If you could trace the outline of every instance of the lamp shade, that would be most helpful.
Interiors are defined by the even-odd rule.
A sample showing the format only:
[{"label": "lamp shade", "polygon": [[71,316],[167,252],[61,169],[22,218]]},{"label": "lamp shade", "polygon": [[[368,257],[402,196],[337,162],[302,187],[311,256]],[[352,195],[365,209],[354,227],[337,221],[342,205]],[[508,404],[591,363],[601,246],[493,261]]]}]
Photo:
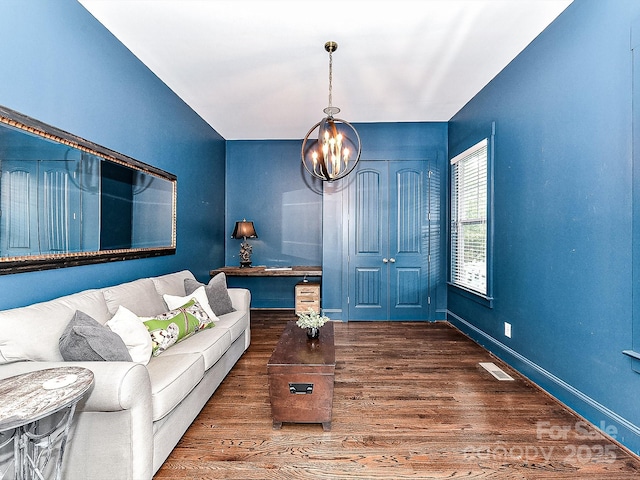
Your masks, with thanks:
[{"label": "lamp shade", "polygon": [[236,222],[234,230],[231,238],[237,239],[258,238],[257,234],[254,227],[253,222],[249,221],[244,220]]}]

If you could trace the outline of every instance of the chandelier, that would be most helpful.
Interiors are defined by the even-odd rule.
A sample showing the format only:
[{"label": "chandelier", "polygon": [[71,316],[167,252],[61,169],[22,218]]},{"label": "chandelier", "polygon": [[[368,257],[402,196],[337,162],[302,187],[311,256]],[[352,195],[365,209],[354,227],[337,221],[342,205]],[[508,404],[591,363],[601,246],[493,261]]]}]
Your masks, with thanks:
[{"label": "chandelier", "polygon": [[329,89],[328,106],[323,111],[327,116],[311,128],[304,138],[301,153],[303,165],[310,174],[323,181],[331,182],[344,177],[352,171],[360,158],[361,150],[360,138],[354,127],[348,121],[333,117],[341,111],[332,105],[332,55],[336,50],[338,46],[336,42],[329,41],[325,43],[324,49],[329,53]]}]

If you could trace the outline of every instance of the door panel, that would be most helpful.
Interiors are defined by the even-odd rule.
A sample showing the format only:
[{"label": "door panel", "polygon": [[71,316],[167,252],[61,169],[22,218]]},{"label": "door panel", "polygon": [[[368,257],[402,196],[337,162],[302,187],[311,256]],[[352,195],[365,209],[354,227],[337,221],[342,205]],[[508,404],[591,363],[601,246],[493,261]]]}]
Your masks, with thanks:
[{"label": "door panel", "polygon": [[356,204],[356,210],[355,214],[356,224],[355,236],[356,240],[356,252],[360,255],[379,255],[382,251],[382,243],[383,223],[387,222],[383,211],[385,202],[383,198],[385,193],[381,186],[383,182],[386,183],[386,178],[382,178],[381,172],[371,170],[367,169],[358,173],[357,179]]},{"label": "door panel", "polygon": [[396,300],[395,308],[417,307],[421,307],[422,273],[421,268],[395,268],[397,289],[395,296]]},{"label": "door panel", "polygon": [[40,226],[39,236],[41,253],[57,253],[76,252],[81,250],[80,213],[81,194],[79,189],[72,184],[71,176],[66,161],[43,161],[38,164],[41,190],[38,195]]},{"label": "door panel", "polygon": [[422,197],[422,176],[421,172],[412,170],[404,170],[396,173],[396,187],[395,194],[397,197],[397,249],[396,254],[420,254],[422,250],[421,245],[421,227],[422,225],[420,217],[424,208],[420,205]]},{"label": "door panel", "polygon": [[355,295],[356,303],[359,308],[373,308],[380,309],[383,307],[380,296],[381,286],[381,268],[358,268],[355,272]]}]

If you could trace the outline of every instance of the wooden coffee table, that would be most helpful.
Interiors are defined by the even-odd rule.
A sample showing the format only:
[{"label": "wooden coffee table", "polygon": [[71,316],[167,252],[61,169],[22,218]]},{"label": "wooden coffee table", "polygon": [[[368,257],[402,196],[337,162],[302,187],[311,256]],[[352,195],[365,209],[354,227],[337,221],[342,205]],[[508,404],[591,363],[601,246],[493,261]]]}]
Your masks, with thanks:
[{"label": "wooden coffee table", "polygon": [[271,406],[273,421],[273,428],[280,429],[283,422],[300,423],[321,423],[325,432],[331,429],[335,365],[334,329],[332,321],[327,323],[320,329],[320,339],[309,340],[304,329],[297,326],[294,321],[290,321],[286,326],[274,351],[267,365]]}]

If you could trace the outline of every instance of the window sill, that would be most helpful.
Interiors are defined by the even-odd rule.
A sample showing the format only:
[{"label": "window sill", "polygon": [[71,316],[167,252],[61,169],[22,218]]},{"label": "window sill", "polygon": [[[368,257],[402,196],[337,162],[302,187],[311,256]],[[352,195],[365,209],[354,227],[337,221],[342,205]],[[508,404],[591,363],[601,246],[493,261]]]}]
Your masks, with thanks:
[{"label": "window sill", "polygon": [[449,287],[449,291],[474,301],[488,308],[493,308],[493,302],[494,298],[479,293],[459,286],[447,281]]},{"label": "window sill", "polygon": [[624,350],[622,353],[632,358],[632,368],[635,372],[640,373],[640,353],[637,352],[633,350]]}]

